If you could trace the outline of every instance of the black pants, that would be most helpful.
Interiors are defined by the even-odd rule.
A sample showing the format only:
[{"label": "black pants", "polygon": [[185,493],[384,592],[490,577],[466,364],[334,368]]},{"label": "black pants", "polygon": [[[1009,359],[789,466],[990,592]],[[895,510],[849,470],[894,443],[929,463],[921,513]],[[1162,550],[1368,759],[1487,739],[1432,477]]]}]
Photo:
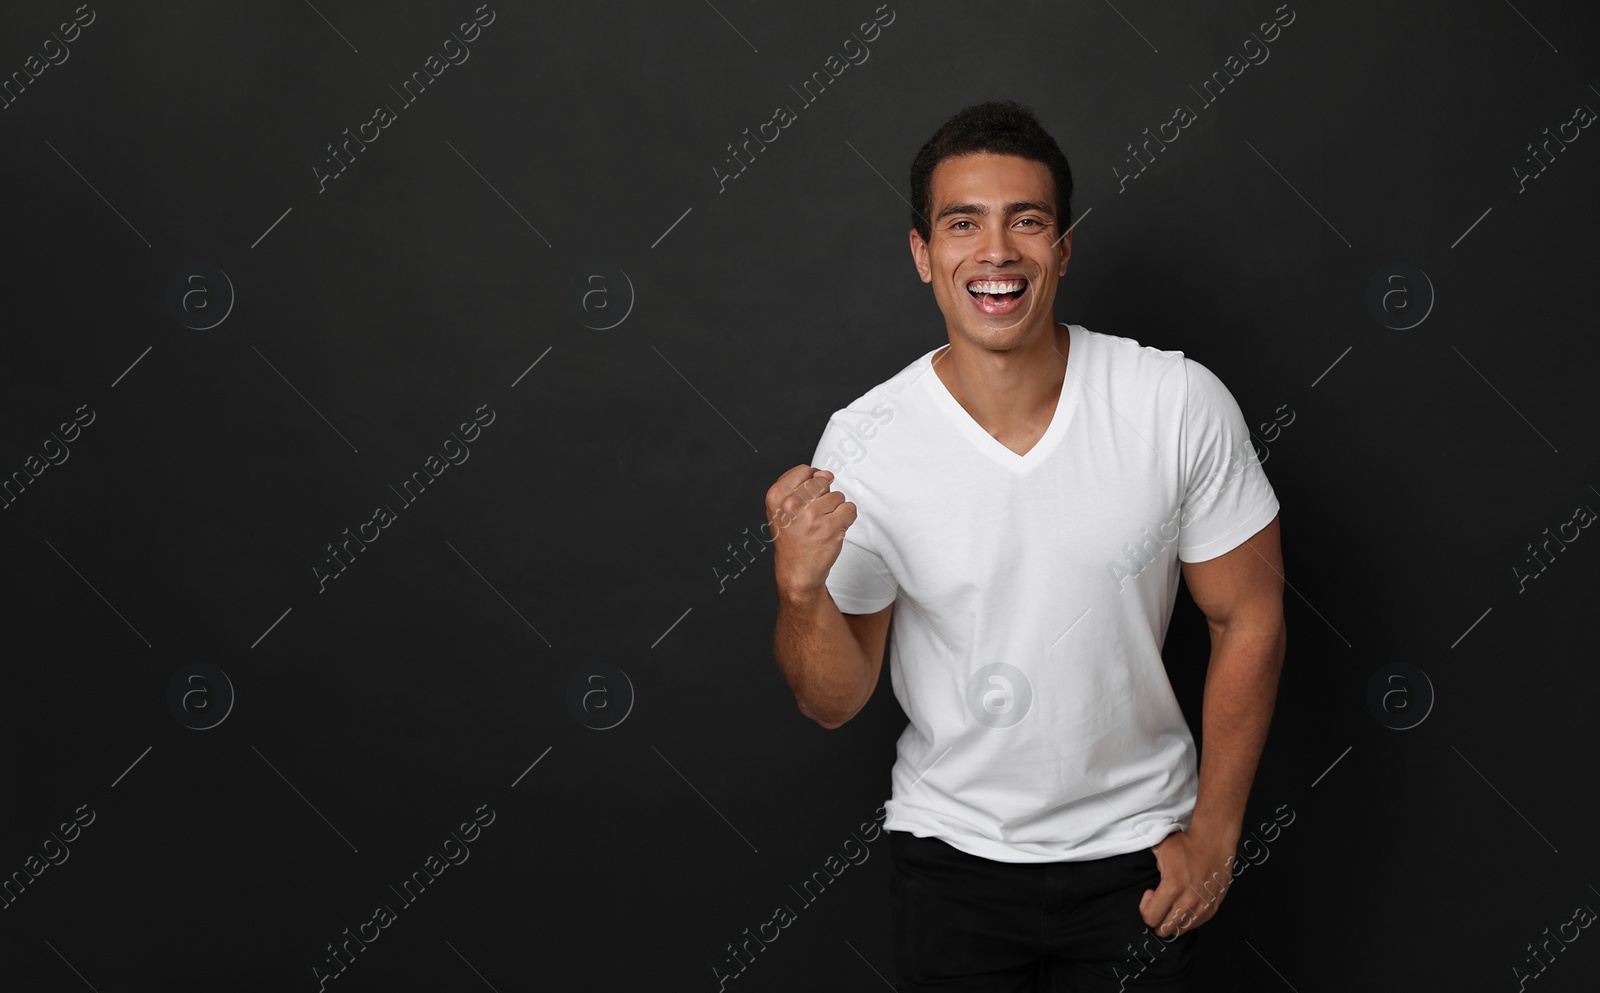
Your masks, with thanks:
[{"label": "black pants", "polygon": [[1078,862],[1008,863],[972,856],[941,841],[892,830],[889,834],[893,865],[892,892],[895,955],[902,993],[925,990],[995,993],[1119,993],[1124,990],[1175,992],[1191,990],[1191,963],[1200,929],[1161,939],[1144,923],[1137,908],[1144,892],[1160,884],[1156,856],[1146,847],[1128,854]]}]

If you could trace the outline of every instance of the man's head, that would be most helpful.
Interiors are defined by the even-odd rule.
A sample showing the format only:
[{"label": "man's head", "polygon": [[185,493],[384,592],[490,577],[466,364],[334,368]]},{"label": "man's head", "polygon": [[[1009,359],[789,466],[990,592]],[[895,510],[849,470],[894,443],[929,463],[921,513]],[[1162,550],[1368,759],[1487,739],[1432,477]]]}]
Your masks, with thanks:
[{"label": "man's head", "polygon": [[1067,159],[1028,108],[1005,100],[967,107],[946,122],[920,150],[911,167],[913,206],[912,253],[922,279],[933,284],[936,299],[953,330],[990,348],[1011,348],[1054,324],[1052,303],[1056,284],[1064,273],[1071,248],[1068,223],[1072,182]]},{"label": "man's head", "polygon": [[1054,139],[1042,126],[1029,108],[1012,101],[991,101],[967,107],[948,119],[920,149],[911,166],[910,181],[913,226],[925,241],[931,241],[932,179],[935,168],[946,158],[982,152],[1026,158],[1044,164],[1052,174],[1059,234],[1070,222],[1073,182],[1068,161]]}]

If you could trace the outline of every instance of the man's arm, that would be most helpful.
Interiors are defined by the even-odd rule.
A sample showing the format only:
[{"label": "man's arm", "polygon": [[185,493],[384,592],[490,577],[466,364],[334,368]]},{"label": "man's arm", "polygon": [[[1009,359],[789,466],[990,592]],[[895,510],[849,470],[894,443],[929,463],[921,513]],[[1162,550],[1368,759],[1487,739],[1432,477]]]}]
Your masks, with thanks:
[{"label": "man's arm", "polygon": [[802,463],[783,474],[767,493],[766,506],[774,538],[774,565],[780,612],[774,639],[774,655],[794,694],[800,711],[826,728],[837,728],[852,718],[869,701],[878,681],[892,605],[867,615],[843,615],[826,588],[827,579],[842,550],[846,531],[857,520],[857,507],[831,488],[835,474]]},{"label": "man's arm", "polygon": [[808,596],[780,596],[779,616],[774,645],[776,658],[795,695],[801,713],[827,728],[835,729],[854,717],[870,699],[879,677],[892,605],[869,615],[842,614],[825,590]]},{"label": "man's arm", "polygon": [[1249,792],[1271,721],[1286,643],[1282,596],[1284,584],[1278,515],[1237,549],[1203,562],[1181,564],[1185,581],[1196,604],[1206,616],[1211,637],[1211,653],[1204,687],[1202,749],[1196,807],[1188,832],[1175,832],[1155,847],[1162,878],[1159,888],[1147,892],[1140,908],[1144,919],[1162,937],[1198,926],[1214,914],[1232,878],[1232,866]]}]

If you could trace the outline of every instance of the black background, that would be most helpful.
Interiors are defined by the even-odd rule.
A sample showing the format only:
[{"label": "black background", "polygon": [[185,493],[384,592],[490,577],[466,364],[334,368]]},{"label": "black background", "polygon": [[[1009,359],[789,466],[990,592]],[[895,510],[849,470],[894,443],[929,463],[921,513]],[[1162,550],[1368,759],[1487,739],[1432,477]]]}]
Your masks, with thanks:
[{"label": "black background", "polygon": [[[1072,160],[1074,247],[1056,317],[1190,355],[1219,373],[1253,426],[1296,415],[1263,449],[1282,510],[1289,648],[1274,727],[1254,785],[1246,833],[1285,805],[1296,815],[1204,927],[1203,975],[1214,990],[1517,989],[1530,944],[1600,901],[1594,854],[1593,627],[1600,540],[1584,530],[1533,580],[1526,547],[1599,502],[1593,303],[1598,136],[1585,128],[1532,180],[1527,145],[1600,101],[1600,25],[1591,5],[1549,2],[1299,3],[1269,53],[1205,106],[1195,89],[1275,13],[1269,2],[894,3],[869,53],[807,106],[793,92],[875,14],[872,2],[497,5],[469,52],[408,105],[393,92],[475,14],[471,2],[284,3],[92,5],[66,60],[8,95],[0,120],[5,312],[0,373],[0,472],[9,480],[75,410],[94,421],[0,513],[6,577],[5,879],[80,807],[95,819],[1,914],[6,990],[315,990],[312,966],[484,804],[495,820],[328,990],[718,989],[712,970],[883,804],[902,716],[885,680],[857,720],[828,732],[800,716],[770,652],[776,606],[769,550],[729,580],[731,548],[763,524],[766,488],[813,452],[827,415],[947,337],[907,252],[907,166],[919,145],[957,108],[992,97],[1030,104]],[[881,838],[726,989],[884,989],[891,981],[887,842]],[[26,2],[0,13],[0,70],[9,78],[73,17],[73,4]],[[1195,729],[1207,647],[1204,619],[1182,592],[1164,655]],[[168,685],[194,664],[226,673],[232,710],[208,731],[184,727],[167,704]],[[410,507],[390,493],[479,408],[494,421]],[[1544,992],[1594,988],[1600,941],[1581,929],[1536,984]],[[326,548],[383,503],[398,517],[319,593]],[[312,170],[382,103],[397,117],[322,193]],[[798,118],[718,192],[729,149],[783,104]],[[1183,104],[1199,118],[1131,181],[1127,148]],[[1403,664],[1422,670],[1386,712],[1368,706],[1368,688]],[[1423,272],[1378,307],[1368,289],[1397,265]],[[568,705],[573,684],[607,687],[589,711]],[[189,310],[168,304],[173,285],[204,288]]]}]

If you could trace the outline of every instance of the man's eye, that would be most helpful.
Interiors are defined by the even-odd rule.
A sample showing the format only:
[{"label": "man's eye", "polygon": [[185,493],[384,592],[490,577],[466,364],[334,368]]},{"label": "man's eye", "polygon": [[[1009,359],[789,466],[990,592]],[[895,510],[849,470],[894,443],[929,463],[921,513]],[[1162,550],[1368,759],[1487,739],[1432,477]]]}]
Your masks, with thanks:
[{"label": "man's eye", "polygon": [[1036,219],[1032,218],[1024,218],[1018,223],[1030,223],[1036,226],[1042,226],[1042,223]]},{"label": "man's eye", "polygon": [[955,229],[959,229],[959,225],[967,224],[971,224],[971,222],[966,220],[957,220],[950,226]]}]

